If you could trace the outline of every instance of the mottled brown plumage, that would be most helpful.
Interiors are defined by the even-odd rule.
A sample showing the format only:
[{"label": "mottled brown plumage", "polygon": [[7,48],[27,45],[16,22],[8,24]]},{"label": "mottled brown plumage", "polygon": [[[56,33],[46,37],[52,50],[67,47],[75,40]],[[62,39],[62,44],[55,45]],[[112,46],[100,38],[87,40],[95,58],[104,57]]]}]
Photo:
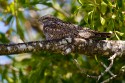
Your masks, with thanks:
[{"label": "mottled brown plumage", "polygon": [[61,38],[70,37],[74,38],[74,37],[78,38],[91,39],[105,38],[109,38],[111,35],[111,33],[101,32],[95,31],[88,28],[83,28],[79,26],[77,26],[73,24],[66,22],[63,21],[51,15],[46,15],[44,16],[39,19],[39,21],[43,26],[43,32],[46,38],[46,40],[61,39]]}]

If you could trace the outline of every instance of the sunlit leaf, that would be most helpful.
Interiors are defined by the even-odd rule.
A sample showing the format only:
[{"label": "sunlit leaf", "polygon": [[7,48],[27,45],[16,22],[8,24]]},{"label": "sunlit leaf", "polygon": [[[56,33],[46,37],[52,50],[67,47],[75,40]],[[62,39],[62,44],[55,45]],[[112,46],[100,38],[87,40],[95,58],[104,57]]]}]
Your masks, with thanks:
[{"label": "sunlit leaf", "polygon": [[124,33],[117,31],[115,31],[118,35],[123,36],[124,34]]},{"label": "sunlit leaf", "polygon": [[82,0],[77,0],[82,6],[83,4]]},{"label": "sunlit leaf", "polygon": [[97,55],[95,55],[95,59],[98,63],[99,61],[97,57]]},{"label": "sunlit leaf", "polygon": [[101,4],[101,11],[103,15],[106,13],[107,9],[107,4],[106,3],[102,1]]},{"label": "sunlit leaf", "polygon": [[120,40],[120,38],[116,32],[114,32],[117,39]]},{"label": "sunlit leaf", "polygon": [[100,16],[100,20],[102,25],[106,24],[105,23],[105,19],[104,18]]}]

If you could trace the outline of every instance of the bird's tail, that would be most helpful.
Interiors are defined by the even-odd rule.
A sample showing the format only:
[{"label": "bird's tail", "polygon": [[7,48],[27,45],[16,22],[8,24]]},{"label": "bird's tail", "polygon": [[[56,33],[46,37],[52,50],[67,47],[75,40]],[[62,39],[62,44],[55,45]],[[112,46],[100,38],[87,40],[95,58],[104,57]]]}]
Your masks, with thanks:
[{"label": "bird's tail", "polygon": [[94,34],[97,36],[95,37],[104,38],[110,38],[112,34],[107,32],[98,32]]}]

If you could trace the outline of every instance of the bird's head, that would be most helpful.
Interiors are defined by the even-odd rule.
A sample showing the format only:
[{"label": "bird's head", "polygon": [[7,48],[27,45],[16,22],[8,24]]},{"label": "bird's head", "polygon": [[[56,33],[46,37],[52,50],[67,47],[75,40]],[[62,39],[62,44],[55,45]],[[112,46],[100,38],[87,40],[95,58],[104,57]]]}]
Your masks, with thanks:
[{"label": "bird's head", "polygon": [[46,15],[44,16],[43,16],[38,20],[40,24],[47,25],[51,25],[49,24],[55,23],[61,21],[61,20],[51,15]]}]

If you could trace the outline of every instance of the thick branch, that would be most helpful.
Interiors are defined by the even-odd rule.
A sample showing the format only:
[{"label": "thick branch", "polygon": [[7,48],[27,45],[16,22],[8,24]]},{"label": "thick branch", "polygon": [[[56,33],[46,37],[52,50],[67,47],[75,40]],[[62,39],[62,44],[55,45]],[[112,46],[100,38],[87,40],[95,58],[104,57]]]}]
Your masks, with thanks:
[{"label": "thick branch", "polygon": [[121,54],[125,54],[125,41],[122,41],[102,40],[99,41],[90,39],[91,40],[87,40],[78,38],[73,39],[71,38],[67,38],[65,39],[58,40],[46,41],[37,41],[24,43],[12,44],[1,44],[0,47],[0,55],[8,55],[13,54],[26,53],[31,52],[46,51],[59,53],[63,53],[65,54],[69,53],[73,52],[71,53],[76,53],[76,52],[80,54],[93,55],[95,54],[108,55],[106,56],[111,55],[117,52],[119,52]]},{"label": "thick branch", "polygon": [[89,39],[91,40],[78,39],[76,38],[74,43],[78,51],[78,53],[89,55],[99,54],[103,55],[107,55],[107,56],[115,54],[116,52],[121,55],[124,55],[125,53],[125,41],[115,40],[104,40],[96,41],[98,40],[93,40]]}]

